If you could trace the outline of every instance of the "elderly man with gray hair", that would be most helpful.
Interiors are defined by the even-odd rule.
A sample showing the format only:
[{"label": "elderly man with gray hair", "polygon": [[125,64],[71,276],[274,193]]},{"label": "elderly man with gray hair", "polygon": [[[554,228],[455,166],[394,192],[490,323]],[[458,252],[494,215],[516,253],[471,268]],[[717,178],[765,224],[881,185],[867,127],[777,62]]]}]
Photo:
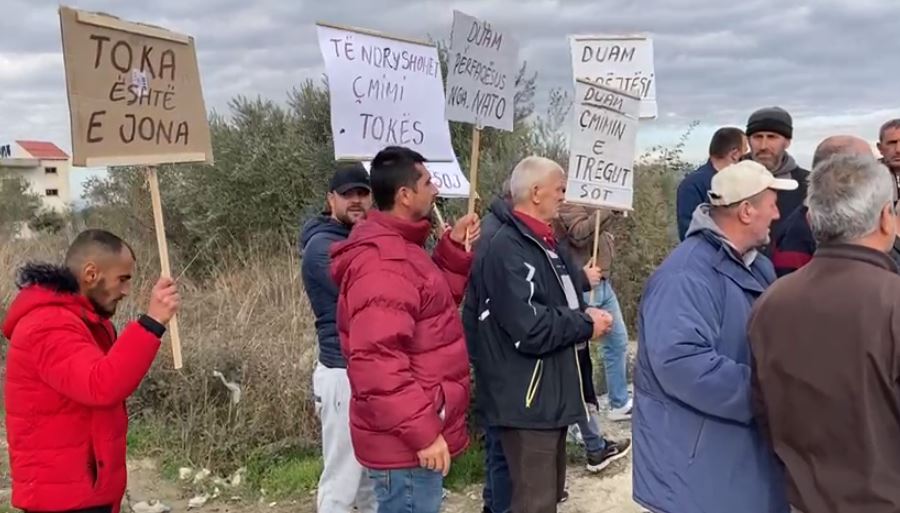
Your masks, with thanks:
[{"label": "elderly man with gray hair", "polygon": [[900,295],[900,281],[895,264],[886,254],[895,241],[895,190],[891,175],[873,158],[839,155],[820,164],[812,173],[808,200],[810,225],[820,246],[808,265],[775,283],[756,304],[748,327],[754,362],[753,382],[756,419],[785,467],[789,500],[796,510],[808,513],[892,513],[900,511]]},{"label": "elderly man with gray hair", "polygon": [[612,325],[612,317],[602,310],[586,307],[583,301],[583,274],[564,247],[559,246],[550,223],[557,215],[565,196],[565,174],[557,163],[543,157],[527,157],[516,166],[510,178],[511,203],[499,198],[491,204],[491,213],[499,223],[494,232],[481,239],[471,272],[467,328],[476,378],[478,407],[488,427],[498,430],[512,485],[511,513],[553,513],[564,494],[566,463],[565,442],[567,427],[588,416],[582,391],[577,346],[605,334]]}]

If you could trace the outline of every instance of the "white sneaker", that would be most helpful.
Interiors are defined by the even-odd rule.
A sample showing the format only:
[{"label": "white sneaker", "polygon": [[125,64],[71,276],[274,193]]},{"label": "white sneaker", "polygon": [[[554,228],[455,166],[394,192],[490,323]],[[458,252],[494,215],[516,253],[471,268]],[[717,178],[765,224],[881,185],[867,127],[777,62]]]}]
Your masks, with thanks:
[{"label": "white sneaker", "polygon": [[613,408],[609,411],[608,415],[608,419],[612,421],[618,422],[631,420],[632,416],[633,402],[631,398],[629,398],[626,404],[619,408]]}]

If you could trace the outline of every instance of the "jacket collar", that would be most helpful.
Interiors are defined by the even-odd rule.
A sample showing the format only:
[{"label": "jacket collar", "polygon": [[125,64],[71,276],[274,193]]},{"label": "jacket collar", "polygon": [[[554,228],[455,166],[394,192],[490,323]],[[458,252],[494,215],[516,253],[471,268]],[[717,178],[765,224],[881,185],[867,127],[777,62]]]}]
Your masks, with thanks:
[{"label": "jacket collar", "polygon": [[702,238],[705,242],[717,249],[718,260],[714,264],[714,269],[720,274],[728,278],[742,289],[761,294],[773,279],[770,277],[766,277],[758,263],[761,257],[757,249],[752,249],[741,255],[713,221],[708,212],[709,206],[702,203],[696,210],[688,233],[688,237],[694,236]]},{"label": "jacket collar", "polygon": [[540,235],[536,233],[530,228],[519,218],[515,214],[512,206],[509,201],[498,197],[491,203],[490,210],[497,218],[501,223],[512,226],[522,234],[536,240],[540,240]]},{"label": "jacket collar", "polygon": [[[820,245],[813,258],[830,258],[860,261],[895,273],[898,272],[897,266],[887,253],[882,252],[863,246],[852,244],[828,244],[824,245]],[[897,243],[895,239],[895,248]]]},{"label": "jacket collar", "polygon": [[432,224],[427,218],[417,221],[409,221],[377,210],[373,210],[368,213],[366,222],[372,222],[400,235],[404,239],[416,245],[423,246],[431,232],[432,228]]},{"label": "jacket collar", "polygon": [[735,251],[722,245],[719,250],[720,259],[714,265],[715,270],[722,275],[728,278],[742,289],[760,294],[764,292],[769,283],[756,263],[757,259],[754,260],[754,264],[748,265],[740,263]]},{"label": "jacket collar", "polygon": [[695,209],[686,237],[698,234],[702,235],[714,245],[722,245],[726,250],[735,260],[739,260],[748,269],[752,266],[758,255],[758,251],[753,248],[741,255],[711,217],[709,204],[703,203]]}]

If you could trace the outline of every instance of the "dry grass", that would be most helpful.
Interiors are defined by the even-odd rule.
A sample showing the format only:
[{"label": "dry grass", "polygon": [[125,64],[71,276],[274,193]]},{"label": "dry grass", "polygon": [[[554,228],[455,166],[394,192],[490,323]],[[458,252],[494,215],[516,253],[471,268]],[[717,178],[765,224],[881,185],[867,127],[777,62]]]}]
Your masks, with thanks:
[{"label": "dry grass", "polygon": [[[200,286],[182,277],[179,281],[184,299],[179,319],[185,368],[174,371],[168,339],[144,383],[130,401],[134,430],[142,436],[140,446],[165,458],[178,458],[180,464],[190,464],[228,472],[252,458],[258,458],[292,449],[309,449],[318,443],[318,423],[312,404],[311,377],[315,355],[315,333],[312,316],[299,277],[299,263],[292,248],[287,247],[275,257],[252,253],[239,261],[223,264]],[[4,270],[0,285],[0,308],[5,309],[15,294],[14,271],[28,260],[60,262],[68,242],[64,234],[31,241],[6,241],[0,248],[0,266]],[[142,310],[156,275],[155,244],[136,242],[139,264],[132,297],[124,302],[115,320],[118,329]],[[239,403],[233,405],[230,393],[212,372],[220,371],[227,380],[240,384],[242,395]],[[178,260],[172,265],[179,274]]]}]

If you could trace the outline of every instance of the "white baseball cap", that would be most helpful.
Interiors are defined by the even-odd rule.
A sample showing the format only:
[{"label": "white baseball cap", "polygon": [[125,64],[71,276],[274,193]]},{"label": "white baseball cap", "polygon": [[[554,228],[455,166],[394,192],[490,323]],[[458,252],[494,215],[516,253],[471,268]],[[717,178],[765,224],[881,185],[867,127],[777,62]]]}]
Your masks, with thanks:
[{"label": "white baseball cap", "polygon": [[725,206],[732,205],[747,199],[767,189],[790,191],[797,189],[799,185],[796,180],[775,178],[771,172],[763,165],[751,160],[744,160],[737,163],[730,165],[719,171],[713,176],[710,190],[708,194],[710,204],[716,206]]}]

